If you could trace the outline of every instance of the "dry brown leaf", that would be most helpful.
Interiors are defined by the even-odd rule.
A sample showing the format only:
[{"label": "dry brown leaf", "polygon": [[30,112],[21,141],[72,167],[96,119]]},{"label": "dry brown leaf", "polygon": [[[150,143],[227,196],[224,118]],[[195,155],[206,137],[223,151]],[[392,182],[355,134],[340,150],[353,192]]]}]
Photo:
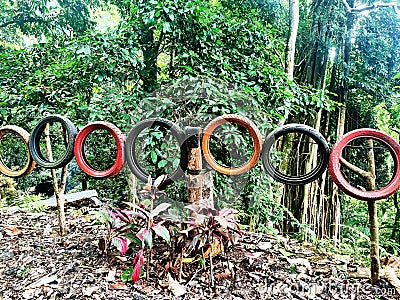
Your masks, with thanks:
[{"label": "dry brown leaf", "polygon": [[226,271],[228,272],[220,273],[214,276],[218,279],[224,279],[228,278],[231,274],[231,273],[230,271]]},{"label": "dry brown leaf", "polygon": [[9,236],[13,236],[22,235],[22,233],[17,227],[13,226],[12,227],[8,227],[4,229],[6,235]]},{"label": "dry brown leaf", "polygon": [[37,281],[31,284],[29,287],[34,288],[40,287],[46,285],[55,281],[57,281],[57,275],[52,275],[48,276],[45,276],[40,279]]},{"label": "dry brown leaf", "polygon": [[108,287],[111,289],[122,290],[127,290],[128,288],[125,283],[119,282],[112,284]]},{"label": "dry brown leaf", "polygon": [[396,271],[400,269],[400,258],[393,256],[388,257],[388,256],[386,257],[381,259],[382,265],[389,267],[396,270]]},{"label": "dry brown leaf", "polygon": [[97,293],[99,289],[99,287],[97,286],[91,286],[89,287],[83,288],[82,291],[83,295],[86,296],[92,296],[93,293]]},{"label": "dry brown leaf", "polygon": [[212,256],[216,256],[216,255],[221,253],[224,251],[224,247],[222,243],[219,239],[214,239],[212,244],[205,245],[204,258],[207,258],[210,254],[210,252]]},{"label": "dry brown leaf", "polygon": [[144,286],[146,287],[142,287],[142,291],[146,294],[147,294],[153,291],[155,289],[151,286]]}]

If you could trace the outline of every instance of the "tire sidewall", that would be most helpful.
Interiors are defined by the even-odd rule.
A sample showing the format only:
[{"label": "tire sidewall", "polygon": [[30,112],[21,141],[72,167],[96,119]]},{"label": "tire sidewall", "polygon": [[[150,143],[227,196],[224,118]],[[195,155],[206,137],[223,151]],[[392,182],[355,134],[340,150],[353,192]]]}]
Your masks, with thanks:
[{"label": "tire sidewall", "polygon": [[143,120],[138,123],[131,129],[126,138],[125,149],[125,158],[128,165],[133,174],[141,181],[147,183],[149,177],[149,173],[141,167],[137,159],[135,147],[136,141],[140,133],[148,128],[152,128],[158,125],[163,128],[170,131],[178,142],[180,149],[180,163],[177,169],[176,169],[167,177],[166,182],[168,183],[176,182],[185,177],[185,173],[188,164],[187,160],[186,137],[183,131],[174,123],[164,118],[151,118]]},{"label": "tire sidewall", "polygon": [[0,157],[0,173],[2,173],[6,176],[14,178],[18,178],[23,177],[31,173],[34,168],[36,164],[32,157],[31,153],[29,149],[29,142],[30,134],[24,129],[18,126],[14,125],[7,125],[0,128],[0,143],[5,134],[13,134],[22,140],[26,147],[27,153],[27,161],[23,168],[19,170],[12,170],[6,166]]},{"label": "tire sidewall", "polygon": [[[380,200],[388,197],[397,191],[400,185],[400,170],[399,166],[400,162],[400,145],[392,138],[388,135],[378,130],[366,128],[362,128],[350,132],[346,134],[336,142],[332,149],[329,164],[329,172],[332,179],[337,186],[345,193],[359,200]],[[392,156],[394,163],[394,173],[390,182],[384,187],[375,191],[363,191],[352,186],[344,177],[340,169],[340,158],[343,148],[352,141],[361,138],[370,138],[382,142],[388,149]]]},{"label": "tire sidewall", "polygon": [[[57,115],[51,115],[43,118],[37,123],[32,132],[30,137],[29,144],[29,148],[32,156],[35,161],[39,165],[44,168],[50,169],[54,169],[63,167],[69,163],[73,159],[74,155],[74,144],[77,133],[77,130],[73,123],[67,118],[63,116]],[[68,138],[68,142],[65,151],[62,156],[53,162],[46,160],[40,150],[40,137],[44,130],[47,123],[49,122],[60,123],[67,134]]]},{"label": "tire sidewall", "polygon": [[[234,114],[220,116],[212,120],[205,128],[202,135],[202,140],[201,145],[204,159],[206,160],[208,166],[220,173],[227,175],[239,175],[247,172],[251,170],[257,163],[259,159],[261,153],[262,145],[261,138],[261,134],[258,128],[251,120],[246,117]],[[214,131],[217,128],[226,123],[231,123],[239,125],[245,128],[250,135],[252,139],[253,145],[253,151],[251,156],[247,162],[238,167],[227,167],[219,164],[211,153],[210,148],[209,142]]]},{"label": "tire sidewall", "polygon": [[[327,168],[329,160],[329,146],[323,135],[310,126],[300,124],[288,124],[278,128],[270,133],[266,138],[263,145],[262,156],[262,160],[265,171],[274,179],[279,182],[290,185],[303,185],[312,182],[321,176]],[[306,174],[298,176],[289,176],[278,171],[272,164],[270,160],[270,152],[274,143],[281,137],[289,133],[301,133],[308,136],[318,144],[318,151],[320,154],[320,158],[316,167],[310,172]]]},{"label": "tire sidewall", "polygon": [[[108,122],[98,121],[99,122],[94,122],[87,125],[78,133],[75,140],[74,149],[75,158],[79,166],[87,175],[98,178],[103,178],[112,177],[118,174],[123,167],[124,163],[124,158],[125,154],[124,147],[125,138],[122,132],[113,124]],[[86,156],[84,153],[85,150],[84,147],[85,142],[89,134],[96,130],[105,130],[111,134],[116,144],[117,148],[116,158],[114,164],[105,170],[97,170],[93,168],[87,160]]]}]

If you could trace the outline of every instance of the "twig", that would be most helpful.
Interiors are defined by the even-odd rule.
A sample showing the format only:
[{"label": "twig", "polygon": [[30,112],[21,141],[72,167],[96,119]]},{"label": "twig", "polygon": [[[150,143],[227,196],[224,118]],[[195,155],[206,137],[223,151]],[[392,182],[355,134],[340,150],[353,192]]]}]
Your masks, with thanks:
[{"label": "twig", "polygon": [[184,252],[184,248],[182,247],[181,255],[180,264],[179,271],[178,280],[180,283],[182,279],[183,263],[183,258]]},{"label": "twig", "polygon": [[213,263],[212,259],[213,249],[213,239],[212,237],[211,244],[211,251],[209,255],[210,265],[210,275],[211,287],[214,287],[213,269]]},{"label": "twig", "polygon": [[186,285],[190,285],[189,284],[195,277],[200,270],[201,269],[197,269],[190,279],[186,284]]}]

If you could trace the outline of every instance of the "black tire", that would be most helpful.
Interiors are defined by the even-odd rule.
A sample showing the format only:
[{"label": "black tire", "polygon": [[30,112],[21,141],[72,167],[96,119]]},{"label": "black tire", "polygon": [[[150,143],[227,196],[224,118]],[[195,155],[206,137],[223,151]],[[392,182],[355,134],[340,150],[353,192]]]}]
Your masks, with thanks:
[{"label": "black tire", "polygon": [[143,182],[147,183],[149,175],[149,173],[141,167],[136,156],[135,145],[137,138],[142,131],[149,128],[154,128],[155,126],[159,126],[171,132],[178,142],[180,149],[180,163],[177,169],[173,173],[169,175],[160,188],[161,189],[165,188],[169,184],[176,182],[185,177],[185,172],[188,165],[187,156],[188,156],[185,142],[186,136],[182,130],[177,125],[170,121],[162,118],[150,118],[137,123],[130,131],[127,136],[125,146],[125,155],[128,166],[134,175]]},{"label": "black tire", "polygon": [[[29,146],[30,151],[33,158],[37,164],[45,168],[50,169],[54,169],[63,167],[71,161],[74,156],[74,146],[75,138],[77,134],[77,130],[73,123],[67,118],[59,115],[50,115],[43,118],[37,123],[32,132],[30,137]],[[40,137],[44,130],[47,123],[61,123],[62,126],[67,135],[66,149],[62,156],[57,160],[52,162],[45,159],[43,155],[40,150]]]},{"label": "black tire", "polygon": [[[274,179],[279,182],[290,185],[303,185],[311,182],[320,177],[326,170],[329,160],[329,154],[330,152],[328,144],[324,137],[316,130],[306,125],[298,124],[288,124],[278,128],[269,134],[265,140],[263,145],[262,156],[262,161],[266,172]],[[317,166],[310,172],[306,174],[298,176],[290,176],[282,173],[273,166],[270,160],[270,152],[273,145],[281,136],[288,134],[289,133],[302,133],[312,138],[317,143],[320,156]]]}]

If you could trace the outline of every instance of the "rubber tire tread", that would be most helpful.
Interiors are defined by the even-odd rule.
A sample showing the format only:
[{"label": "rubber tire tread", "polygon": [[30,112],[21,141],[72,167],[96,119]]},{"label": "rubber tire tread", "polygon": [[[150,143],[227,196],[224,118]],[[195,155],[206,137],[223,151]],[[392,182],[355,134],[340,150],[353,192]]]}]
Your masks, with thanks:
[{"label": "rubber tire tread", "polygon": [[27,162],[23,168],[19,170],[12,170],[5,165],[0,156],[0,172],[6,176],[14,178],[18,178],[23,177],[31,173],[34,168],[36,164],[32,157],[28,146],[29,142],[30,134],[24,129],[18,126],[12,125],[7,125],[0,128],[0,142],[4,135],[11,133],[19,137],[23,141],[26,146],[27,150],[27,158],[28,158]]},{"label": "rubber tire tread", "polygon": [[[97,122],[93,122],[89,124],[82,128],[75,138],[74,149],[75,158],[80,168],[88,175],[97,178],[104,178],[113,177],[118,174],[123,167],[124,163],[124,148],[125,138],[123,134],[118,127],[109,122],[99,121]],[[87,160],[84,151],[84,147],[87,136],[95,130],[107,130],[111,134],[115,141],[117,148],[117,153],[116,158],[114,164],[105,170],[97,170],[93,168]]]},{"label": "rubber tire tread", "polygon": [[[328,169],[332,179],[339,188],[347,194],[357,199],[371,201],[384,199],[395,193],[400,188],[400,145],[391,137],[385,133],[374,129],[366,128],[362,128],[349,132],[341,137],[332,148]],[[349,182],[344,177],[340,169],[340,159],[343,148],[352,141],[358,138],[369,138],[380,141],[388,147],[388,149],[392,156],[394,164],[394,172],[391,181],[384,187],[378,190],[372,191],[364,191],[351,186]]]},{"label": "rubber tire tread", "polygon": [[[35,161],[39,165],[44,168],[50,169],[54,169],[63,167],[69,163],[73,159],[74,155],[74,144],[77,133],[77,129],[71,121],[67,118],[63,116],[59,115],[50,115],[43,118],[37,123],[32,132],[30,137],[29,144],[29,148],[32,156]],[[66,131],[68,138],[66,149],[64,153],[58,160],[51,162],[45,159],[43,155],[40,150],[40,137],[44,130],[47,123],[49,122],[56,123],[56,122],[61,123],[62,127]]]},{"label": "rubber tire tread", "polygon": [[136,156],[135,145],[137,138],[142,131],[149,128],[154,128],[155,126],[159,126],[170,131],[178,142],[180,149],[180,163],[176,170],[170,174],[164,182],[159,188],[164,189],[167,185],[180,180],[185,177],[185,172],[188,166],[188,153],[186,145],[186,135],[175,123],[163,118],[152,118],[143,120],[138,123],[131,129],[126,138],[125,149],[125,158],[128,165],[133,174],[141,181],[147,183],[148,181],[149,173],[141,167]]},{"label": "rubber tire tread", "polygon": [[[258,128],[251,120],[246,117],[235,114],[228,114],[226,115],[220,116],[212,120],[205,128],[203,132],[202,145],[202,149],[203,155],[208,165],[218,172],[227,175],[239,175],[247,172],[256,165],[259,159],[261,153],[262,145],[262,141],[261,134]],[[213,131],[218,127],[223,124],[228,122],[240,125],[246,129],[250,134],[252,138],[253,142],[253,147],[254,149],[252,154],[248,161],[238,167],[227,167],[219,164],[211,154],[209,146],[209,142]]]},{"label": "rubber tire tread", "polygon": [[[303,185],[312,182],[321,176],[326,170],[328,165],[330,152],[328,143],[322,135],[318,131],[308,125],[292,123],[294,124],[289,124],[279,127],[270,133],[266,138],[263,145],[262,156],[262,160],[265,171],[274,179],[279,182],[289,185]],[[312,138],[317,143],[320,156],[317,166],[307,174],[296,176],[289,176],[279,171],[275,168],[270,160],[270,152],[274,143],[280,138],[280,137],[290,133],[302,133]]]}]

